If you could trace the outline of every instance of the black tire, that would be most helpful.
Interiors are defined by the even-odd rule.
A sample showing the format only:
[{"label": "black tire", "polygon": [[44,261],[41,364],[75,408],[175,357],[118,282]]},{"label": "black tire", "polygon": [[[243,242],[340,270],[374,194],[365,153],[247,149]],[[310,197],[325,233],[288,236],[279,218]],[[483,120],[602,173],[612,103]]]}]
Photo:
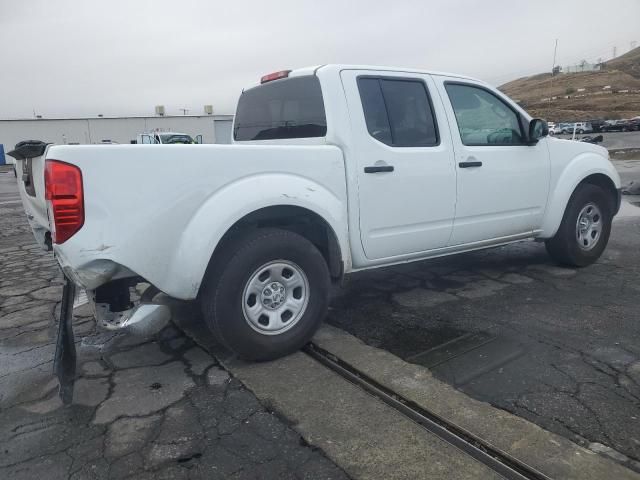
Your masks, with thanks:
[{"label": "black tire", "polygon": [[[589,184],[583,184],[578,186],[572,195],[568,203],[560,226],[556,234],[545,242],[548,253],[557,263],[575,267],[583,267],[594,263],[601,255],[606,247],[610,235],[613,209],[613,200],[607,191],[595,185]],[[577,234],[577,224],[580,213],[589,203],[596,206],[601,215],[600,221],[602,222],[601,230],[598,238],[590,249],[586,250],[580,246]]]},{"label": "black tire", "polygon": [[577,131],[578,134],[583,134],[584,132],[584,130],[580,129],[578,130]]},{"label": "black tire", "polygon": [[[209,326],[221,342],[240,357],[247,360],[260,361],[272,360],[294,352],[309,341],[327,314],[330,285],[330,275],[325,259],[317,248],[308,240],[300,235],[290,231],[272,228],[264,228],[251,231],[229,243],[216,258],[215,263],[208,268],[200,298],[203,314]],[[276,260],[291,262],[306,276],[308,283],[306,307],[293,325],[281,333],[271,334],[259,333],[245,316],[243,307],[245,288],[250,280],[259,269]]]}]

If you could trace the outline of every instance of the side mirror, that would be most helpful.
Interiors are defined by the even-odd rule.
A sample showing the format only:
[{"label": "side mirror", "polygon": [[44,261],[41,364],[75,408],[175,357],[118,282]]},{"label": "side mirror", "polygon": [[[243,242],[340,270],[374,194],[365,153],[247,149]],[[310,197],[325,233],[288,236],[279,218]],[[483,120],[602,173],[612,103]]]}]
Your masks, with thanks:
[{"label": "side mirror", "polygon": [[529,144],[534,146],[539,140],[539,139],[549,134],[547,123],[543,120],[535,118],[529,122],[528,136]]}]

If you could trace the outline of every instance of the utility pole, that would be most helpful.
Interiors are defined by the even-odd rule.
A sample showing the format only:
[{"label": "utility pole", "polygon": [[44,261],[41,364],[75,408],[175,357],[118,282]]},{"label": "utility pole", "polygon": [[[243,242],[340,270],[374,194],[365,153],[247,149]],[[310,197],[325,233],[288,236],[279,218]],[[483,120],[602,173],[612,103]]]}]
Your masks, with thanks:
[{"label": "utility pole", "polygon": [[548,98],[549,108],[550,108],[551,101],[552,95],[552,91],[553,79],[555,74],[556,58],[557,53],[558,39],[555,39],[555,43],[552,68],[550,81],[549,100]]},{"label": "utility pole", "polygon": [[613,46],[613,52],[612,59],[615,58],[616,58],[617,54],[617,46]]}]

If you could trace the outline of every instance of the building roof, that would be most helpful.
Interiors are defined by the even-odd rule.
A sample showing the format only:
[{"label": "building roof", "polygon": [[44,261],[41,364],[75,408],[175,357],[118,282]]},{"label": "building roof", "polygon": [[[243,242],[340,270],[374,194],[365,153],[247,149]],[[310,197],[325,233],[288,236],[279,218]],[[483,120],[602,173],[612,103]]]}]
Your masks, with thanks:
[{"label": "building roof", "polygon": [[233,114],[216,114],[208,115],[204,114],[202,115],[142,115],[120,116],[104,116],[100,117],[96,116],[74,117],[64,117],[58,116],[54,117],[32,118],[0,118],[0,121],[34,121],[67,120],[95,120],[146,119],[159,119],[166,118],[170,119],[191,118],[212,118],[215,120],[233,120]]}]

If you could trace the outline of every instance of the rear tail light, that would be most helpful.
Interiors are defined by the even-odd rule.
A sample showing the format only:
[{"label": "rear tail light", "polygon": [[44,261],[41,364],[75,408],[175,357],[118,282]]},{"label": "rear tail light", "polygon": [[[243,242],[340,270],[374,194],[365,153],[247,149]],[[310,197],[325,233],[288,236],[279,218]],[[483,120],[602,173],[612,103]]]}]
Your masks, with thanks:
[{"label": "rear tail light", "polygon": [[261,77],[260,83],[263,84],[271,81],[288,77],[291,71],[292,70],[284,70],[280,71],[268,74]]},{"label": "rear tail light", "polygon": [[82,226],[84,222],[84,206],[82,176],[80,169],[76,166],[56,160],[47,159],[45,169],[45,197],[50,218],[52,239],[53,243],[60,244],[64,242],[77,232]]}]

